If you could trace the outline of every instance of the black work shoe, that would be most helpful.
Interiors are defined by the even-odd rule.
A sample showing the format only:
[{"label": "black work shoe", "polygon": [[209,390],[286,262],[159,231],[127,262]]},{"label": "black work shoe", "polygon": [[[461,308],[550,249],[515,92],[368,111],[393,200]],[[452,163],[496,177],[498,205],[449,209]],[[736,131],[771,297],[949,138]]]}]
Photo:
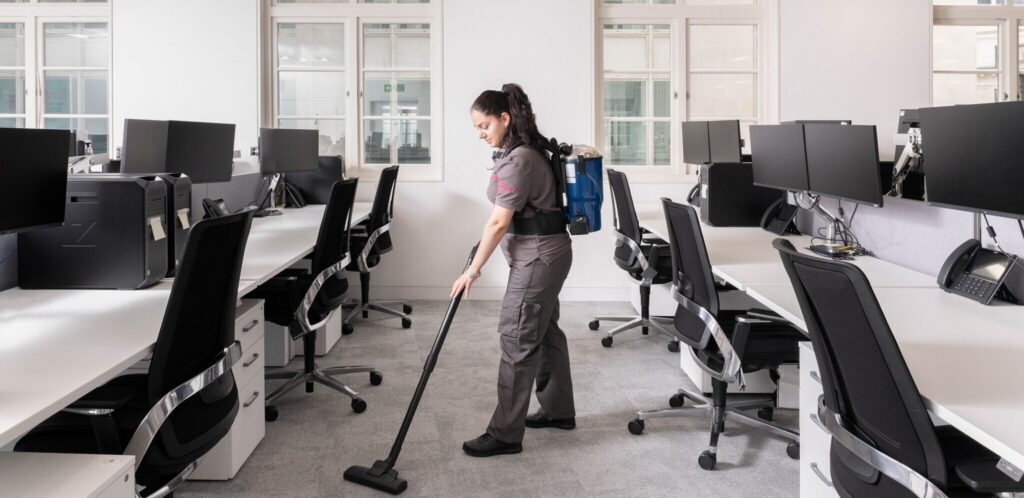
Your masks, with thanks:
[{"label": "black work shoe", "polygon": [[522,445],[519,443],[505,443],[495,438],[489,434],[486,433],[475,439],[467,441],[463,444],[463,449],[468,455],[476,457],[486,457],[504,454],[514,454],[522,452]]},{"label": "black work shoe", "polygon": [[526,427],[531,428],[544,428],[548,427],[566,430],[571,430],[576,427],[575,418],[549,419],[539,413],[535,413],[526,417],[525,422]]}]

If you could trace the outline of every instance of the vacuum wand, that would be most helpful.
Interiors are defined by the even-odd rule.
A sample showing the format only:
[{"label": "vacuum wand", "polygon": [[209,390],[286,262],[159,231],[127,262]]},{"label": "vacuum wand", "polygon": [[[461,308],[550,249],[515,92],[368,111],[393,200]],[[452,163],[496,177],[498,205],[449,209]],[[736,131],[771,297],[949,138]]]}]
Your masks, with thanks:
[{"label": "vacuum wand", "polygon": [[[351,466],[345,471],[344,476],[346,480],[367,486],[396,495],[404,492],[407,487],[407,481],[398,477],[398,472],[394,469],[405,439],[430,376],[436,364],[444,342],[463,295],[464,291],[451,300],[443,321],[424,365],[422,373],[398,433],[388,456],[385,460],[377,460],[371,467]],[[480,243],[471,250],[463,272],[469,267]]]}]

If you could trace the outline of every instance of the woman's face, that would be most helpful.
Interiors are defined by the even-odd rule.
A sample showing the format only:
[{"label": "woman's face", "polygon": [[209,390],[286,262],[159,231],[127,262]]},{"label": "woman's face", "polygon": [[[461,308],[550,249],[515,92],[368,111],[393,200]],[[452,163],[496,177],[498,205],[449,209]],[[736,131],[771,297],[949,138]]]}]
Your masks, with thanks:
[{"label": "woman's face", "polygon": [[483,113],[474,109],[471,112],[471,119],[480,139],[484,140],[490,147],[497,148],[502,146],[510,119],[509,113],[502,113],[501,116],[494,116]]}]

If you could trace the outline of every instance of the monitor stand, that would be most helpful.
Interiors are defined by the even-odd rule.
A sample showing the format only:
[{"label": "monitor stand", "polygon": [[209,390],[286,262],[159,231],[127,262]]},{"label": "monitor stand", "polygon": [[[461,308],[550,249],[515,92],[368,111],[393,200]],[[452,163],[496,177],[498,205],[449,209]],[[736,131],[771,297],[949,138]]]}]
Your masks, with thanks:
[{"label": "monitor stand", "polygon": [[824,243],[809,246],[807,249],[816,254],[830,258],[841,259],[852,259],[856,253],[853,249],[848,246],[837,236],[840,220],[835,217],[821,206],[819,200],[816,200],[811,209],[814,213],[826,223],[827,230]]},{"label": "monitor stand", "polygon": [[269,208],[263,208],[262,206],[263,202],[259,202],[257,207],[258,209],[254,215],[256,217],[274,216],[283,214],[283,209],[276,206],[276,199],[275,192],[279,184],[283,184],[283,180],[284,174],[278,173],[272,176],[266,193],[269,203]]}]

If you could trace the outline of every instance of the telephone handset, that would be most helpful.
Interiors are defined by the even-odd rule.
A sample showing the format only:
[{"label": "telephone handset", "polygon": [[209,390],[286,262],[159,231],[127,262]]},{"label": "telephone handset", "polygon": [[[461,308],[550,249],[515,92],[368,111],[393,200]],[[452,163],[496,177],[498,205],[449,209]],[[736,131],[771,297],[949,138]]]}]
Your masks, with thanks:
[{"label": "telephone handset", "polygon": [[306,201],[299,188],[292,184],[285,182],[284,185],[284,190],[285,206],[299,208],[306,206]]},{"label": "telephone handset", "polygon": [[223,199],[216,199],[204,198],[202,204],[207,218],[215,218],[225,216],[232,214],[230,210],[227,207]]},{"label": "telephone handset", "polygon": [[983,248],[980,241],[972,239],[963,243],[952,252],[942,266],[937,279],[939,286],[945,291],[963,296],[988,305],[996,297],[1011,302],[1017,302],[1017,298],[1004,287],[1004,283],[1011,272],[1019,270],[1014,268],[1017,264],[1017,257]]},{"label": "telephone handset", "polygon": [[780,236],[788,233],[799,234],[799,231],[795,228],[794,220],[798,212],[798,207],[793,205],[789,204],[785,198],[781,198],[770,205],[763,215],[761,222],[761,227],[765,230]]},{"label": "telephone handset", "polygon": [[700,207],[700,193],[701,185],[702,184],[698,183],[691,189],[687,195],[686,201],[690,205],[694,207]]}]

